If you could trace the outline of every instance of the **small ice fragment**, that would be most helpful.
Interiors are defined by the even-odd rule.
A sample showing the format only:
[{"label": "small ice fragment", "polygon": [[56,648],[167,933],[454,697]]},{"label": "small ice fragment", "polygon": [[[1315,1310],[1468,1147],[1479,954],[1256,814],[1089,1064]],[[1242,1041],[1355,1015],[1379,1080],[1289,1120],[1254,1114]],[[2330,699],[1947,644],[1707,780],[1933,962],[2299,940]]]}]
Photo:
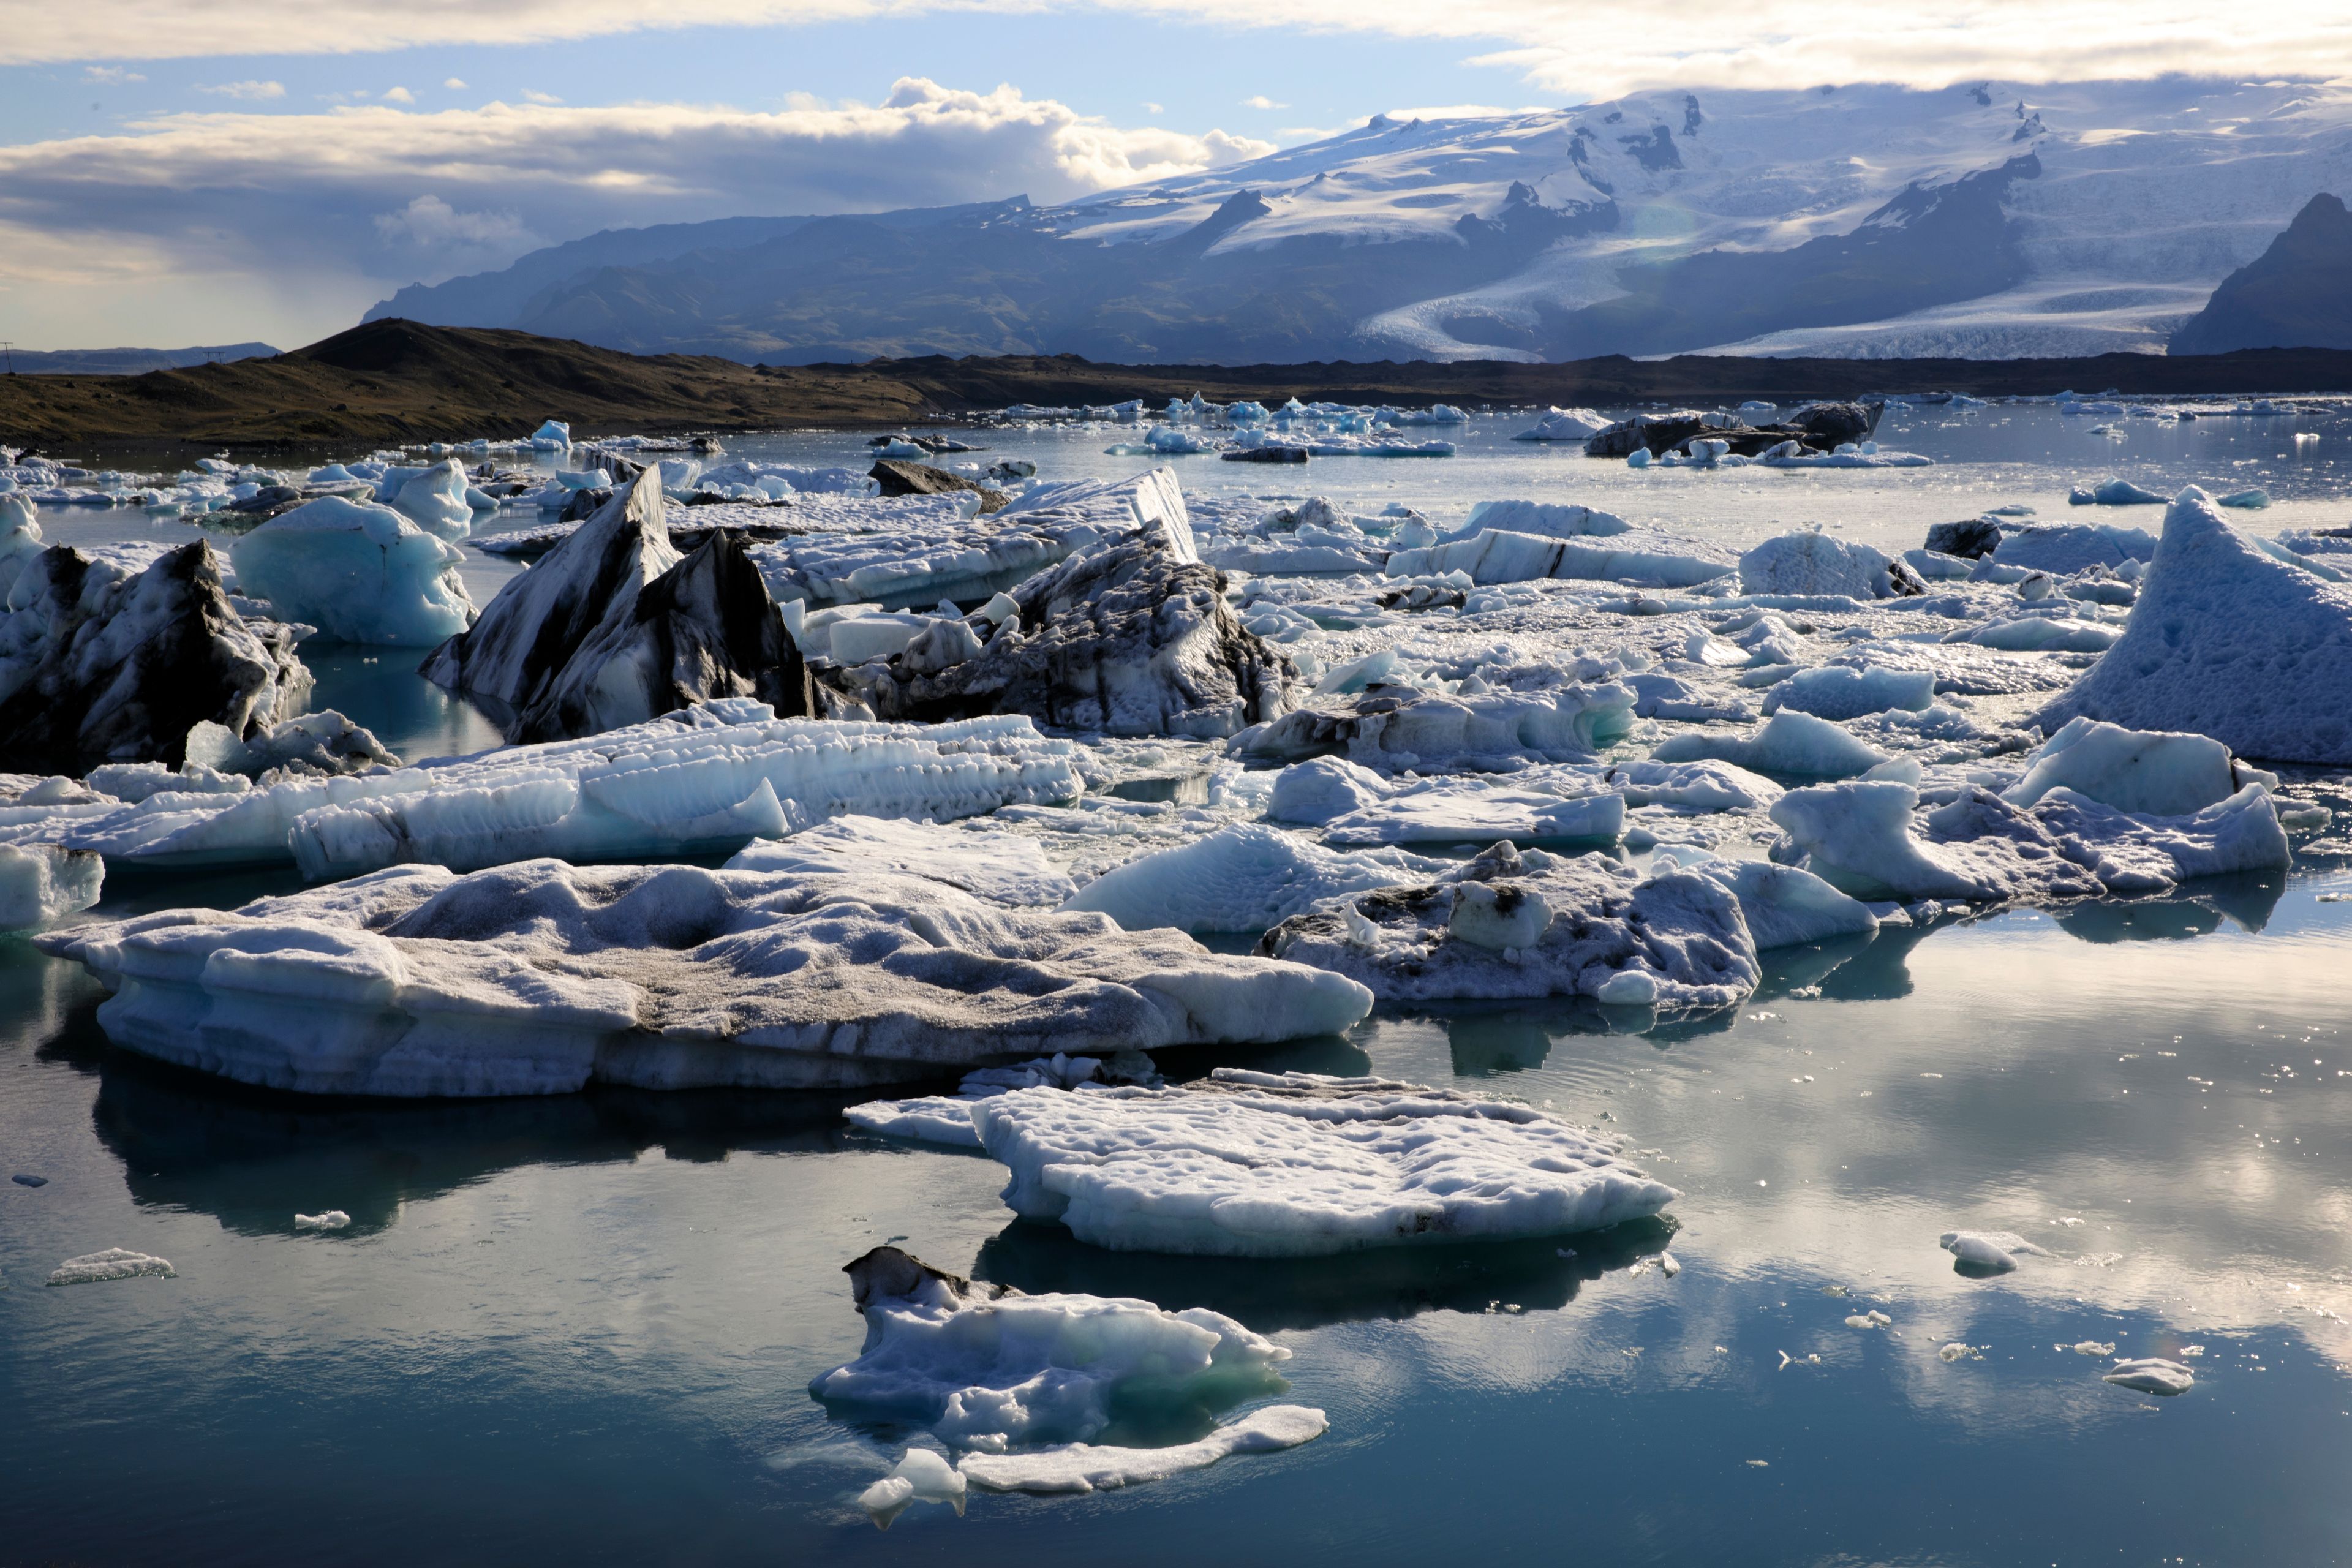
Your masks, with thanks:
[{"label": "small ice fragment", "polygon": [[2122,1361],[2103,1376],[2103,1381],[2147,1394],[2168,1396],[2185,1392],[2193,1384],[2194,1375],[2191,1370],[2179,1363],[2160,1358],[2139,1358]]},{"label": "small ice fragment", "polygon": [[2068,1346],[2056,1347],[2062,1350],[2070,1350],[2075,1353],[2089,1356],[2112,1356],[2116,1346],[2111,1342],[2103,1342],[2085,1340]]},{"label": "small ice fragment", "polygon": [[1749,1459],[1743,1462],[1747,1467],[1759,1468],[1769,1468],[1769,1461],[1761,1459]]},{"label": "small ice fragment", "polygon": [[878,1529],[887,1530],[889,1524],[913,1500],[914,1489],[911,1482],[894,1474],[875,1482],[859,1495],[858,1501],[873,1518]]},{"label": "small ice fragment", "polygon": [[1983,1359],[1980,1348],[1971,1346],[1963,1342],[1955,1341],[1945,1344],[1938,1352],[1940,1359],[1947,1363],[1954,1363],[1965,1359]]},{"label": "small ice fragment", "polygon": [[1277,1405],[1258,1409],[1192,1443],[1160,1448],[1131,1448],[1078,1443],[1018,1454],[970,1454],[959,1466],[968,1481],[990,1489],[1084,1493],[1155,1479],[1205,1467],[1231,1455],[1276,1451],[1312,1440],[1328,1428],[1323,1411],[1292,1405]]},{"label": "small ice fragment", "polygon": [[110,1248],[104,1251],[69,1258],[51,1273],[47,1282],[50,1286],[63,1286],[145,1277],[175,1278],[176,1272],[167,1260],[121,1248]]},{"label": "small ice fragment", "polygon": [[1658,1259],[1660,1268],[1667,1278],[1676,1277],[1681,1271],[1682,1266],[1670,1252],[1661,1252]]},{"label": "small ice fragment", "polygon": [[2205,1348],[2201,1343],[2184,1346],[2180,1353],[2185,1358],[2195,1358],[2203,1356]]},{"label": "small ice fragment", "polygon": [[1571,1247],[1556,1249],[1557,1256],[1562,1258],[1570,1258],[1578,1256],[1577,1249]]},{"label": "small ice fragment", "polygon": [[2018,1266],[2014,1253],[2021,1250],[2034,1250],[2011,1232],[1984,1233],[1958,1230],[1942,1234],[1938,1245],[1955,1256],[1957,1268],[1996,1273],[2012,1272]]},{"label": "small ice fragment", "polygon": [[315,1215],[296,1214],[294,1223],[297,1229],[330,1231],[345,1229],[352,1223],[350,1215],[344,1211],[334,1209]]},{"label": "small ice fragment", "polygon": [[1874,1309],[1864,1314],[1849,1315],[1844,1321],[1846,1326],[1865,1331],[1888,1326],[1892,1321],[1891,1317]]},{"label": "small ice fragment", "polygon": [[28,1188],[38,1188],[47,1184],[48,1178],[35,1174],[20,1173],[13,1175],[11,1179],[16,1184]]}]

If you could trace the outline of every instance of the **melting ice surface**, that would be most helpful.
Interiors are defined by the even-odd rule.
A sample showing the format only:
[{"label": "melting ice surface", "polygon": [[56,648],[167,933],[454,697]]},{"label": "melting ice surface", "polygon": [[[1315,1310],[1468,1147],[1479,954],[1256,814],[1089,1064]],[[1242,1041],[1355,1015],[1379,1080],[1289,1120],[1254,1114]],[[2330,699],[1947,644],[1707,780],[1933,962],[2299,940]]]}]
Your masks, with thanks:
[{"label": "melting ice surface", "polygon": [[[1696,1023],[1583,1000],[1414,1003],[1318,1042],[1159,1054],[1178,1082],[1223,1068],[1388,1078],[1533,1106],[1613,1141],[1679,1195],[1656,1217],[1600,1232],[1286,1260],[1114,1252],[1012,1214],[1003,1164],[855,1131],[837,1095],[599,1089],[535,1100],[294,1101],[180,1074],[107,1044],[96,980],[0,938],[0,1168],[46,1184],[0,1184],[0,1540],[33,1561],[285,1560],[318,1550],[364,1563],[559,1562],[773,1561],[779,1541],[821,1561],[1108,1559],[1173,1565],[1312,1549],[1343,1528],[1351,1557],[1417,1564],[1574,1535],[1591,1562],[2329,1561],[2352,1530],[2339,1479],[2352,1456],[2352,845],[2337,828],[2296,831],[2294,864],[2063,910],[1903,924],[1768,948],[1755,994]],[[804,1391],[862,1350],[843,1263],[891,1240],[941,1266],[1013,1289],[1214,1312],[1282,1349],[1285,1389],[1213,1411],[1150,1410],[1086,1442],[1174,1455],[1293,1404],[1328,1417],[1323,1437],[1126,1486],[1130,1458],[1064,1455],[1089,1495],[971,1492],[962,1514],[917,1497],[884,1535],[858,1499],[941,1439],[922,1420],[827,1406]],[[1369,513],[1396,499],[1452,527],[1484,495],[1558,495],[1737,552],[1814,516],[1890,552],[1916,546],[1921,527],[2018,500],[2061,518],[2068,486],[2115,473],[2156,489],[2268,487],[2260,530],[2344,522],[2327,438],[2299,468],[2286,430],[2138,426],[2119,448],[2024,408],[1909,417],[1896,438],[1937,468],[1827,474],[1634,472],[1507,438],[1528,421],[1501,416],[1447,432],[1461,456],[1357,477],[1337,458],[1298,481]],[[362,654],[307,653],[343,710],[411,759],[480,749],[466,712]],[[1118,796],[1047,845],[1080,878],[1132,856],[1190,804],[1184,776]],[[109,879],[95,919],[296,892],[291,870]],[[1202,861],[1171,921],[1215,931],[1227,900],[1272,886]],[[992,439],[1061,477],[1089,471],[1103,438],[1036,433]],[[866,829],[794,851],[914,870],[919,840]],[[44,1289],[61,1265],[118,1249],[172,1266]],[[2009,1271],[1964,1270],[1941,1237],[2018,1237]],[[951,874],[1051,893],[1028,864],[965,857]],[[2341,811],[2352,795],[2335,776],[2289,771],[2289,785]],[[857,455],[812,437],[775,455],[821,468]],[[1766,768],[1776,788],[1849,775]]]}]

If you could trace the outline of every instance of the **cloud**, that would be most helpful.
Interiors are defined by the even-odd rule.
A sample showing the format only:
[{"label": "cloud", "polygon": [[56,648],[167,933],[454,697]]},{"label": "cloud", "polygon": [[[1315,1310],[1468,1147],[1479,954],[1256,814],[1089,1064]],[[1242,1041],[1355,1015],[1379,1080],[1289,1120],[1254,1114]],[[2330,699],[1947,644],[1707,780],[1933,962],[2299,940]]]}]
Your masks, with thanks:
[{"label": "cloud", "polygon": [[526,100],[533,104],[541,105],[557,105],[564,102],[561,97],[532,89],[525,89],[522,94]]},{"label": "cloud", "polygon": [[1243,106],[1261,110],[1271,110],[1289,108],[1287,103],[1278,102],[1263,94],[1257,94],[1242,100]]},{"label": "cloud", "polygon": [[215,85],[199,85],[195,90],[202,93],[226,97],[242,100],[264,100],[280,99],[286,95],[286,89],[282,83],[273,80],[249,79]]},{"label": "cloud", "polygon": [[143,82],[147,79],[144,75],[120,68],[91,65],[84,68],[84,79],[90,82],[109,85]]},{"label": "cloud", "polygon": [[413,93],[403,86],[394,86],[382,93],[383,100],[406,105],[413,105],[416,101]]},{"label": "cloud", "polygon": [[460,90],[465,89],[467,84],[462,79],[452,76],[443,81],[442,85],[445,89],[453,90]]},{"label": "cloud", "polygon": [[2352,17],[2310,0],[2238,10],[2188,0],[1958,0],[1948,5],[1891,10],[1875,0],[1762,0],[1730,12],[1706,0],[1656,0],[1646,7],[1566,6],[1554,0],[676,0],[656,11],[636,0],[241,0],[205,6],[176,0],[84,0],[70,28],[56,26],[52,0],[0,0],[0,64],[246,55],[343,54],[446,43],[453,36],[481,46],[598,37],[654,28],[793,25],[904,16],[947,9],[1024,13],[1112,8],[1234,28],[1276,27],[1458,42],[1479,63],[1513,70],[1545,89],[1583,100],[1657,85],[1780,87],[1874,80],[1933,88],[1981,78],[2033,82],[2179,74],[2328,78],[2352,75]]},{"label": "cloud", "polygon": [[[299,342],[342,325],[398,285],[499,266],[530,246],[602,229],[751,214],[872,211],[1024,195],[1047,203],[1127,183],[1166,178],[1271,152],[1271,143],[1218,131],[1194,135],[1156,127],[1122,127],[1005,86],[982,94],[904,78],[880,105],[844,104],[759,113],[716,107],[648,103],[598,108],[494,104],[416,113],[376,103],[315,112],[170,113],[133,123],[128,134],[86,136],[0,147],[0,231],[45,233],[57,244],[160,256],[188,276],[301,279],[300,319],[240,319],[233,334]],[[13,249],[0,234],[0,287],[16,280]]]}]

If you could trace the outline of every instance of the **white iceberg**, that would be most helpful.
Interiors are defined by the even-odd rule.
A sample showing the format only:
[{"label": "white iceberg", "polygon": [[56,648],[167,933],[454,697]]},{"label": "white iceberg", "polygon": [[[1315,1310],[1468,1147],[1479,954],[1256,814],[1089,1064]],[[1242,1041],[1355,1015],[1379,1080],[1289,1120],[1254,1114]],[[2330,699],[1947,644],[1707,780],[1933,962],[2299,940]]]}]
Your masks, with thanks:
[{"label": "white iceberg", "polygon": [[1431,779],[1399,789],[1385,798],[1325,822],[1326,839],[1339,845],[1482,844],[1498,840],[1587,840],[1613,843],[1622,833],[1626,798],[1609,791],[1570,795],[1507,789],[1476,782]]},{"label": "white iceberg", "polygon": [[140,1278],[176,1278],[176,1272],[166,1259],[121,1248],[112,1248],[68,1259],[48,1276],[47,1285],[56,1287]]},{"label": "white iceberg", "polygon": [[1209,1079],[1174,1089],[1024,1090],[980,1101],[971,1111],[986,1151],[1012,1173],[1003,1198],[1023,1218],[1064,1224],[1078,1239],[1116,1250],[1252,1258],[1317,1257],[1377,1247],[1498,1239],[1599,1229],[1656,1214],[1678,1194],[1622,1159],[1616,1144],[1532,1108],[1392,1080],[1218,1069]]},{"label": "white iceberg", "polygon": [[1760,976],[1754,942],[1734,893],[1712,879],[1671,869],[1647,878],[1599,857],[1570,858],[1502,844],[1425,883],[1373,890],[1290,919],[1266,934],[1257,951],[1350,975],[1387,1001],[1582,995],[1608,1004],[1695,1009],[1730,1005],[1752,992]]},{"label": "white iceberg", "polygon": [[1887,755],[1830,721],[1785,709],[1772,715],[1759,729],[1748,736],[1716,731],[1685,731],[1669,737],[1652,749],[1652,759],[1657,762],[1724,761],[1761,773],[1838,779],[1862,773],[1888,760]]},{"label": "white iceberg", "polygon": [[1078,889],[1070,878],[1047,861],[1038,840],[1012,833],[950,826],[929,821],[845,815],[783,838],[755,842],[729,860],[726,869],[834,874],[886,873],[926,878],[998,903],[1028,907],[1061,906]]},{"label": "white iceberg", "polygon": [[1384,570],[1389,577],[1419,577],[1463,571],[1478,585],[1552,578],[1602,581],[1661,587],[1687,587],[1728,576],[1737,569],[1727,554],[1709,545],[1661,534],[1627,532],[1609,535],[1604,542],[1586,543],[1573,538],[1551,538],[1488,528],[1470,537],[1418,549],[1398,551],[1389,555]]},{"label": "white iceberg", "polygon": [[314,625],[331,640],[370,645],[430,647],[467,629],[476,611],[458,574],[464,552],[390,507],[326,495],[273,517],[236,542],[229,551],[243,594],[268,601],[279,619]]},{"label": "white iceberg", "polygon": [[1683,845],[1660,845],[1653,859],[1654,868],[1671,867],[1701,874],[1721,883],[1736,896],[1758,952],[1875,932],[1880,922],[1870,908],[1805,869],[1761,861],[1723,858],[1707,850]]},{"label": "white iceberg", "polygon": [[1494,531],[1559,539],[1604,537],[1626,534],[1632,526],[1621,516],[1582,505],[1514,499],[1481,501],[1473,505],[1464,526],[1444,533],[1441,542],[1467,539],[1484,531]]},{"label": "white iceberg", "polygon": [[2155,536],[2141,529],[2112,524],[2012,524],[2003,527],[1990,559],[2000,564],[2068,575],[2096,566],[2117,567],[2127,562],[2151,561],[2157,542]]},{"label": "white iceberg", "polygon": [[431,535],[448,542],[464,539],[471,531],[473,513],[466,471],[456,458],[420,468],[387,467],[376,484],[374,502],[398,510]]},{"label": "white iceberg", "polygon": [[2212,737],[2241,756],[2319,763],[2352,763],[2352,586],[2330,582],[2272,552],[2231,526],[2204,491],[2190,486],[2172,502],[2122,637],[2035,719],[2047,731],[2079,715],[2145,731],[2189,731]]},{"label": "white iceberg", "polygon": [[1009,910],[928,879],[898,876],[708,871],[693,866],[578,868],[545,859],[460,876],[436,867],[405,867],[228,911],[183,909],[35,938],[47,952],[79,960],[110,984],[99,1020],[116,1044],[204,1072],[297,1092],[455,1097],[571,1092],[593,1080],[646,1087],[834,1087],[906,1080],[1066,1049],[1100,1055],[1212,1042],[1268,1042],[1342,1029],[1366,1016],[1372,999],[1360,985],[1302,965],[1213,955],[1178,933],[1125,933],[1105,917]]},{"label": "white iceberg", "polygon": [[1919,585],[1905,567],[1873,547],[1838,539],[1815,530],[1802,530],[1770,538],[1739,556],[1738,568],[1742,591],[1749,595],[1843,596],[1864,600],[1919,592]]},{"label": "white iceberg", "polygon": [[2230,798],[2249,783],[2276,784],[2275,776],[2240,764],[2220,742],[2197,734],[2139,731],[2083,718],[2073,719],[2027,758],[2023,776],[2001,793],[2011,804],[2031,805],[2054,788],[2063,786],[2101,804],[2127,813],[2169,816],[2187,816]]},{"label": "white iceberg", "polygon": [[2164,1396],[2173,1396],[2188,1391],[2194,1384],[2194,1372],[2183,1363],[2167,1359],[2151,1357],[2122,1360],[2103,1375],[2103,1381],[2141,1392]]},{"label": "white iceberg", "polygon": [[549,419],[530,437],[530,443],[533,449],[540,451],[566,451],[572,444],[571,432],[568,423]]},{"label": "white iceberg", "polygon": [[1130,931],[1166,926],[1187,931],[1261,932],[1326,899],[1423,878],[1440,868],[1439,863],[1394,853],[1341,854],[1262,824],[1233,826],[1188,844],[1145,856],[1108,871],[1068,900],[1063,909],[1102,912]]},{"label": "white iceberg", "polygon": [[1515,436],[1514,440],[1540,442],[1569,441],[1581,443],[1613,423],[1594,410],[1581,407],[1568,408],[1549,407],[1528,429]]},{"label": "white iceberg", "polygon": [[1933,704],[1936,679],[1934,670],[1829,665],[1801,669],[1773,688],[1765,700],[1767,713],[1791,710],[1830,721],[1850,720],[1889,710],[1924,711]]}]

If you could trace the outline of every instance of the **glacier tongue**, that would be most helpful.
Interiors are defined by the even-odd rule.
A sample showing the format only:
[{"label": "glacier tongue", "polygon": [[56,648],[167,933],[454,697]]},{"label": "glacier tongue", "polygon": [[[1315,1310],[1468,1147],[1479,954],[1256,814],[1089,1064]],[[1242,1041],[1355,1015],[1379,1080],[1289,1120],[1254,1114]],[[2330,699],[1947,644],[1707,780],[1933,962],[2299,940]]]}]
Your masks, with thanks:
[{"label": "glacier tongue", "polygon": [[462,876],[437,867],[404,867],[231,910],[178,910],[37,938],[47,952],[81,961],[110,984],[99,1020],[117,1044],[205,1072],[301,1093],[477,1096],[570,1092],[593,1080],[663,1089],[721,1086],[818,1088],[906,1081],[1063,1050],[1102,1054],[1211,1043],[1265,1043],[1347,1028],[1368,1013],[1371,996],[1353,982],[1299,965],[1213,955],[1180,934],[1123,932],[1104,917],[1008,910],[930,880],[880,872],[845,875],[706,870],[690,866],[579,868],[542,859]]}]

